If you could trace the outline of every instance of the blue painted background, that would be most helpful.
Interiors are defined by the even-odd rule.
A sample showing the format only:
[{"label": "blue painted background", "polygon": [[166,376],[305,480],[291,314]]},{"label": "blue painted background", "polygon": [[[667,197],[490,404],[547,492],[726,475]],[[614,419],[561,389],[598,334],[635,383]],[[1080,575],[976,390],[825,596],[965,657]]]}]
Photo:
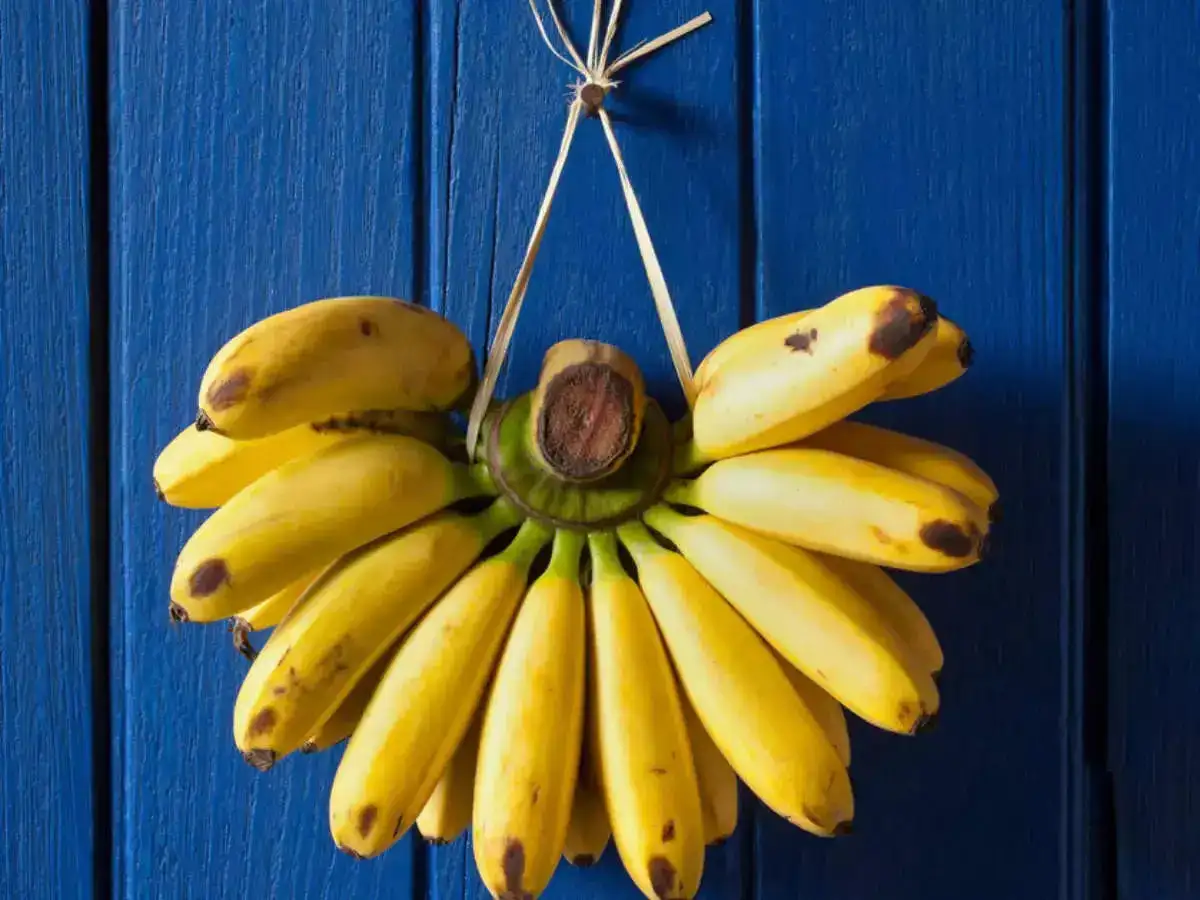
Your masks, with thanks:
[{"label": "blue painted background", "polygon": [[[1034,2],[1015,0],[628,0],[620,47],[709,9],[715,24],[628,71],[609,105],[695,361],[737,327],[882,280],[920,287],[970,331],[978,359],[969,376],[938,395],[872,410],[870,418],[953,444],[977,458],[1000,482],[1006,515],[989,563],[956,575],[905,579],[945,642],[944,710],[935,731],[907,741],[853,723],[856,834],[833,842],[811,839],[746,801],[737,834],[708,857],[702,896],[759,900],[1080,900],[1200,898],[1200,342],[1200,15],[1193,0]],[[265,314],[332,293],[381,293],[420,299],[459,322],[483,353],[517,270],[558,142],[571,73],[544,50],[523,0],[0,0],[0,895],[5,898],[484,898],[465,842],[431,850],[410,837],[379,861],[355,863],[332,849],[325,804],[337,753],[298,758],[260,775],[241,762],[228,735],[233,698],[244,668],[221,628],[171,628],[164,613],[170,565],[198,516],[162,507],[148,477],[156,451],[192,416],[202,366],[225,338]],[[566,335],[608,339],[635,353],[668,408],[682,408],[612,166],[597,123],[583,122],[567,168],[500,391],[531,386],[544,348]],[[595,870],[560,869],[548,897],[635,898],[611,848]],[[562,0],[568,19],[582,35],[591,3]]]}]

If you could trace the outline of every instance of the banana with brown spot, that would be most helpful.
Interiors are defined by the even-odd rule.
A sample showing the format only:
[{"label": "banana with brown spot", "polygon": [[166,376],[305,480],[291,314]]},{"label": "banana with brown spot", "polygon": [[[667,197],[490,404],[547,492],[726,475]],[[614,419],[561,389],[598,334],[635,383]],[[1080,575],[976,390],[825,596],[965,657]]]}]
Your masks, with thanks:
[{"label": "banana with brown spot", "polygon": [[257,438],[353,410],[369,409],[446,410],[464,400],[473,385],[475,374],[473,352],[465,336],[452,322],[432,311],[406,301],[384,297],[356,296],[321,299],[261,319],[228,341],[213,357],[203,376],[199,394],[199,424],[234,438]]},{"label": "banana with brown spot", "polygon": [[470,824],[474,799],[474,787],[482,718],[482,708],[476,714],[468,731],[455,751],[429,799],[418,816],[415,823],[419,833],[431,844],[446,844],[455,840]]},{"label": "banana with brown spot", "polygon": [[891,381],[880,398],[885,401],[909,398],[939,390],[961,377],[974,362],[974,349],[965,331],[957,324],[942,316],[938,321],[935,341],[929,352],[917,367],[904,377]]},{"label": "banana with brown spot", "polygon": [[736,774],[703,726],[687,698],[686,693],[680,692],[680,699],[687,725],[688,737],[695,768],[700,798],[705,841],[706,845],[718,845],[730,837],[736,828],[738,817],[738,782]]},{"label": "banana with brown spot", "polygon": [[684,689],[703,726],[742,781],[775,813],[815,835],[828,836],[845,833],[854,815],[854,800],[848,773],[818,721],[798,697],[768,645],[683,556],[660,545],[640,522],[629,522],[617,529],[637,565],[638,577]]},{"label": "banana with brown spot", "polygon": [[193,534],[178,557],[170,588],[172,617],[181,621],[212,621],[238,614],[287,586],[305,571],[328,564],[344,554],[464,498],[492,493],[491,483],[482,467],[469,468],[449,460],[434,448],[410,436],[366,435],[339,442],[308,456],[292,460],[253,483],[212,514]]},{"label": "banana with brown spot", "polygon": [[700,795],[681,700],[666,650],[645,597],[621,565],[615,536],[610,532],[589,534],[593,574],[590,595],[591,639],[591,673],[599,733],[601,779],[616,848],[632,880],[647,898],[694,896],[703,874],[705,834]]},{"label": "banana with brown spot", "polygon": [[989,528],[988,514],[962,494],[931,481],[843,454],[798,445],[752,453],[716,462],[692,480],[680,480],[669,485],[664,495],[670,502],[701,508],[720,518],[806,548],[899,569],[930,572],[947,572],[973,565],[981,558]]},{"label": "banana with brown spot", "polygon": [[274,627],[280,623],[304,592],[313,582],[318,573],[314,572],[306,575],[267,599],[236,616],[231,621],[232,638],[235,649],[252,662],[257,656],[258,651],[251,645],[249,638],[250,634]]},{"label": "banana with brown spot", "polygon": [[358,857],[374,857],[388,849],[408,831],[431,796],[475,714],[514,615],[527,586],[530,566],[552,535],[546,527],[528,519],[505,550],[478,563],[437,602],[405,638],[350,739],[336,773],[330,795],[330,828],[336,846]]}]

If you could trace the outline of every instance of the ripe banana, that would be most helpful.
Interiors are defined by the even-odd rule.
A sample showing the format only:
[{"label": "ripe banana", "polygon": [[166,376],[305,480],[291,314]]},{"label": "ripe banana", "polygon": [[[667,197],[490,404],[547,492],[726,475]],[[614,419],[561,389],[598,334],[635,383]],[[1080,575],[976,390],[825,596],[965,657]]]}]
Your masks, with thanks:
[{"label": "ripe banana", "polygon": [[530,566],[552,532],[530,519],[503,551],[477,564],[440,599],[411,631],[386,672],[349,741],[334,778],[330,799],[330,829],[336,845],[353,856],[374,857],[403,837],[429,799],[474,716],[517,607],[526,590]]},{"label": "ripe banana", "polygon": [[337,707],[306,739],[300,749],[302,753],[309,754],[321,752],[334,746],[349,738],[357,726],[386,669],[394,657],[395,646],[379,659],[357,683],[346,697]]},{"label": "ripe banana", "polygon": [[[848,773],[815,717],[792,688],[772,651],[747,623],[681,555],[661,547],[640,522],[628,522],[619,527],[620,538],[634,558],[643,590],[674,662],[677,675],[700,720],[736,773],[768,807],[789,821],[817,835],[827,836],[846,832],[853,817],[854,802]],[[606,758],[604,770],[607,785],[609,768]],[[745,579],[754,588],[752,574]]]},{"label": "ripe banana", "polygon": [[171,617],[184,621],[211,621],[237,614],[287,586],[302,572],[330,563],[339,556],[466,497],[487,494],[491,489],[483,471],[451,462],[430,446],[412,437],[368,435],[339,442],[309,456],[292,460],[244,489],[201,524],[180,553],[171,583]]},{"label": "ripe banana", "polygon": [[234,737],[237,745],[249,762],[263,769],[297,748],[332,713],[371,666],[474,561],[492,538],[519,522],[518,514],[508,502],[500,499],[479,515],[467,516],[448,510],[351,552],[329,568],[307,592],[299,606],[276,631],[251,668],[239,691],[234,712]]},{"label": "ripe banana", "polygon": [[347,438],[365,433],[399,434],[415,437],[440,448],[445,447],[450,437],[450,423],[443,414],[394,410],[370,410],[299,425],[259,439],[237,440],[191,426],[184,429],[158,454],[153,471],[155,488],[159,498],[176,507],[204,509],[220,507],[242,489],[289,460],[308,455]]},{"label": "ripe banana", "polygon": [[905,377],[891,381],[880,398],[882,400],[893,400],[913,397],[940,389],[963,375],[973,362],[974,350],[966,334],[959,325],[944,317],[939,317],[935,341],[929,352],[917,367]]},{"label": "ripe banana", "polygon": [[481,724],[482,720],[481,711],[477,711],[471,725],[416,820],[417,831],[431,844],[445,844],[453,842],[469,825],[471,820]]},{"label": "ripe banana", "polygon": [[700,508],[730,522],[812,549],[899,569],[944,573],[969,566],[979,561],[989,526],[985,511],[959,493],[932,482],[873,463],[829,451],[798,447],[786,447],[718,461],[693,480],[671,483],[664,494],[672,502]]},{"label": "ripe banana", "polygon": [[661,505],[646,512],[646,522],[671,540],[704,577],[778,653],[861,717],[886,730],[909,734],[938,709],[938,693],[932,678],[899,641],[879,612],[828,568],[817,555],[708,516],[684,516]]},{"label": "ripe banana", "polygon": [[778,317],[769,324],[733,335],[727,342],[742,345],[719,371],[711,375],[699,393],[692,411],[694,446],[690,451],[700,459],[718,459],[797,440],[849,415],[878,398],[896,371],[890,368],[902,364],[905,371],[918,365],[934,341],[937,312],[934,302],[908,289],[885,286],[852,291],[809,313]]},{"label": "ripe banana", "polygon": [[877,610],[903,645],[907,647],[921,666],[935,677],[941,672],[944,663],[943,652],[931,624],[920,608],[890,575],[877,566],[840,557],[821,554],[821,560]]},{"label": "ripe banana", "polygon": [[312,571],[267,599],[236,616],[230,621],[234,647],[252,663],[258,653],[250,643],[249,638],[250,633],[274,627],[280,623],[295,603],[314,580],[318,573]]},{"label": "ripe banana", "polygon": [[827,691],[807,677],[776,651],[776,657],[792,685],[800,697],[816,718],[845,766],[849,767],[851,763],[850,741],[845,714],[842,707]]},{"label": "ripe banana", "polygon": [[800,446],[830,451],[874,463],[948,487],[964,495],[987,513],[990,521],[997,522],[999,493],[993,480],[966,455],[937,443],[882,427],[854,421],[841,421],[801,441]]},{"label": "ripe banana", "polygon": [[695,767],[700,799],[705,844],[718,845],[730,837],[736,828],[738,816],[738,783],[736,774],[701,723],[685,694],[681,691],[680,696],[687,725],[688,738]]},{"label": "ripe banana", "polygon": [[259,320],[226,343],[214,356],[204,374],[200,388],[198,425],[238,439],[258,438],[302,424],[361,409],[445,410],[460,402],[474,383],[474,359],[468,340],[454,324],[431,310],[400,300],[381,297],[339,297],[311,302]]},{"label": "ripe banana", "polygon": [[535,898],[545,889],[563,853],[579,765],[583,721],[586,631],[584,600],[579,578],[583,536],[562,528],[555,534],[553,554],[547,570],[533,583],[521,605],[494,676],[481,732],[472,819],[472,843],[479,876],[494,897]]},{"label": "ripe banana", "polygon": [[592,669],[599,738],[602,781],[616,848],[632,880],[647,898],[693,897],[703,873],[705,836],[699,790],[680,699],[666,651],[644,595],[620,564],[616,539],[610,531],[589,534],[592,568],[590,593]]},{"label": "ripe banana", "polygon": [[580,765],[564,847],[563,856],[572,865],[578,867],[591,866],[601,858],[611,836],[611,827],[607,813],[599,771],[594,759],[599,747],[590,747],[586,733],[590,728],[585,719],[585,736],[581,751]]}]

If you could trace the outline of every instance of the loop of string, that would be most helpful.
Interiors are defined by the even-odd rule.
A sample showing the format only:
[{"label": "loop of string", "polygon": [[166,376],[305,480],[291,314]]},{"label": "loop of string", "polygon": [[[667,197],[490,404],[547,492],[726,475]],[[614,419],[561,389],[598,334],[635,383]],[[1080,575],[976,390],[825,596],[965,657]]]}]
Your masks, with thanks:
[{"label": "loop of string", "polygon": [[528,0],[539,34],[552,53],[585,80],[575,86],[575,96],[569,107],[561,143],[524,257],[507,300],[470,410],[465,449],[473,461],[480,431],[508,351],[556,193],[579,120],[586,113],[599,117],[616,168],[655,306],[682,389],[690,407],[695,399],[693,372],[683,336],[665,278],[625,165],[610,117],[602,105],[605,93],[617,85],[612,76],[622,69],[713,21],[711,15],[706,12],[650,41],[642,41],[610,63],[608,59],[619,22],[624,0],[614,0],[601,42],[600,31],[604,0],[594,0],[586,62],[573,44],[553,0],[546,0],[553,26],[567,53],[556,47],[535,0]]}]

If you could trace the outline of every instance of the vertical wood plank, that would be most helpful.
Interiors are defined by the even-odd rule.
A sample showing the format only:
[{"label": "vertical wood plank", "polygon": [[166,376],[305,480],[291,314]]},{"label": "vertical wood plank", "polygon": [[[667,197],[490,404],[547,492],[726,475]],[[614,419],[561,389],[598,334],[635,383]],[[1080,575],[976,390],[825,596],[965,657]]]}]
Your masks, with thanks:
[{"label": "vertical wood plank", "polygon": [[[432,4],[438,38],[431,48],[433,205],[433,303],[467,330],[482,358],[521,261],[558,146],[574,74],[547,51],[524,4],[445,3]],[[608,100],[625,158],[663,265],[694,361],[737,326],[741,247],[741,105],[737,54],[741,12],[733,0],[675,0],[653,3],[630,0],[617,48],[657,35],[707,9],[715,24],[621,73],[622,84]],[[582,122],[557,197],[497,396],[510,396],[533,387],[544,351],[557,339],[583,337],[609,341],[632,353],[644,370],[651,390],[675,417],[683,408],[609,152],[598,122]],[[546,898],[639,898],[611,843],[598,865],[584,871],[560,864]],[[467,836],[451,845],[430,849],[430,894],[439,900],[487,897],[477,875]],[[708,853],[701,897],[740,897],[743,865],[740,835]],[[583,54],[592,4],[589,0],[558,2]]]},{"label": "vertical wood plank", "polygon": [[854,835],[833,841],[817,841],[769,814],[758,820],[757,897],[937,899],[1055,897],[1060,889],[1060,804],[1063,786],[1063,508],[1060,442],[1064,409],[1064,18],[1059,4],[894,3],[760,0],[756,6],[760,314],[770,316],[818,304],[846,290],[872,283],[909,284],[937,298],[943,312],[968,328],[978,357],[967,378],[936,395],[873,408],[861,417],[957,446],[981,463],[999,483],[1005,509],[988,562],[959,574],[901,578],[930,617],[944,645],[943,708],[935,730],[906,740],[851,722],[857,811]]},{"label": "vertical wood plank", "polygon": [[6,849],[0,856],[0,888],[7,896],[86,897],[93,896],[93,806],[90,548],[89,389],[89,160],[87,3],[46,3],[0,0],[0,427],[4,436],[0,449],[0,824]]},{"label": "vertical wood plank", "polygon": [[411,848],[407,841],[380,860],[358,863],[336,851],[328,833],[328,793],[339,752],[285,759],[266,775],[255,772],[240,759],[231,736],[232,705],[246,668],[223,626],[171,627],[165,612],[173,557],[203,516],[166,509],[155,498],[149,475],[157,451],[194,417],[198,382],[208,358],[227,338],[260,317],[318,297],[361,292],[410,297],[415,289],[418,199],[414,73],[420,52],[414,5],[383,0],[219,0],[200,4],[121,0],[113,4],[113,74],[114,412],[115,633],[121,654],[114,666],[122,790],[116,815],[122,855],[117,893],[124,897],[407,897],[411,892]]},{"label": "vertical wood plank", "polygon": [[1194,3],[1167,0],[1152,5],[1109,4],[1111,98],[1109,224],[1109,489],[1110,555],[1109,753],[1114,785],[1117,895],[1125,900],[1193,897],[1200,891],[1200,708],[1196,703],[1200,669],[1196,649],[1200,640],[1200,511],[1200,390],[1196,385],[1200,222],[1200,177],[1195,148],[1200,126],[1200,73],[1195,64],[1200,44],[1200,17]]}]

